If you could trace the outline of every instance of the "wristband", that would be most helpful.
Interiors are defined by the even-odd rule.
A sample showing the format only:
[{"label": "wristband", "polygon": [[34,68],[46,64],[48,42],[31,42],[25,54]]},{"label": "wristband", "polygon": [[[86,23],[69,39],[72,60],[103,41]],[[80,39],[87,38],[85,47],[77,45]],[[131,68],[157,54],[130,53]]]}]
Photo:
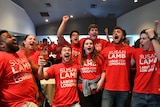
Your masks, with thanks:
[{"label": "wristband", "polygon": [[150,38],[150,41],[155,40],[157,39],[155,35],[154,37]]}]

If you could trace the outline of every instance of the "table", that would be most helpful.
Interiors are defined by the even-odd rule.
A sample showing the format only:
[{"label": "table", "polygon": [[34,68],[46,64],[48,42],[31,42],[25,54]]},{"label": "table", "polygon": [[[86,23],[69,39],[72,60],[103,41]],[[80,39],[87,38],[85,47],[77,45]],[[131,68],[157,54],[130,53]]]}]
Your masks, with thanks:
[{"label": "table", "polygon": [[[42,87],[44,91],[44,93],[50,104],[51,104],[54,96],[55,88],[55,79],[47,79],[49,80],[42,79],[44,80],[40,80]],[[49,68],[47,67],[45,67],[44,70],[45,71]]]}]

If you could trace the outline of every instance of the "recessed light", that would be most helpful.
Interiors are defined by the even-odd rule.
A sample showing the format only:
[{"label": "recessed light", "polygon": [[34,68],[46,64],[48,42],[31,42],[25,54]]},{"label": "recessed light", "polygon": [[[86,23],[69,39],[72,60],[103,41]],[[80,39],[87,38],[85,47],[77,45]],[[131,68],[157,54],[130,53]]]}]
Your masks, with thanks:
[{"label": "recessed light", "polygon": [[70,18],[73,18],[73,15],[70,15]]},{"label": "recessed light", "polygon": [[134,0],[135,3],[139,2],[137,1],[139,0]]},{"label": "recessed light", "polygon": [[48,22],[50,20],[46,19],[45,18],[45,22]]}]

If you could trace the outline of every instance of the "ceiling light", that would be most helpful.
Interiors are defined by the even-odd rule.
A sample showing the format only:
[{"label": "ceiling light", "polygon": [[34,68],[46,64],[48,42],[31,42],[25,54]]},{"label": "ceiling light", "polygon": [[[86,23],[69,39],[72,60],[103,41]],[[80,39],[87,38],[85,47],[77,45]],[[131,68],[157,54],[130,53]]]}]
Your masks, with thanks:
[{"label": "ceiling light", "polygon": [[73,15],[70,15],[70,18],[73,18]]},{"label": "ceiling light", "polygon": [[45,22],[48,22],[50,20],[46,19],[45,18]]},{"label": "ceiling light", "polygon": [[134,0],[135,3],[139,2],[137,1],[139,0]]},{"label": "ceiling light", "polygon": [[107,0],[103,0],[101,1],[105,1]]}]

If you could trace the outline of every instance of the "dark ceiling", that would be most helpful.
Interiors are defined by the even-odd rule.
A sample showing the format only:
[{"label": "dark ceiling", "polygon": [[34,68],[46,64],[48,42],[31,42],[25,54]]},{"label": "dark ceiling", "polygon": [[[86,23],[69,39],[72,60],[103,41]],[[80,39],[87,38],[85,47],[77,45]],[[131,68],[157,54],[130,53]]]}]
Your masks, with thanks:
[{"label": "dark ceiling", "polygon": [[53,22],[61,20],[63,15],[73,15],[73,18],[78,18],[93,17],[97,18],[114,17],[116,18],[134,9],[144,5],[153,1],[156,1],[154,0],[138,0],[138,2],[134,4],[134,0],[105,0],[107,1],[101,0],[11,0],[14,2],[24,9],[30,17],[33,22],[36,25],[34,26],[42,25],[46,22],[44,21],[47,17],[49,20],[49,22]]}]

